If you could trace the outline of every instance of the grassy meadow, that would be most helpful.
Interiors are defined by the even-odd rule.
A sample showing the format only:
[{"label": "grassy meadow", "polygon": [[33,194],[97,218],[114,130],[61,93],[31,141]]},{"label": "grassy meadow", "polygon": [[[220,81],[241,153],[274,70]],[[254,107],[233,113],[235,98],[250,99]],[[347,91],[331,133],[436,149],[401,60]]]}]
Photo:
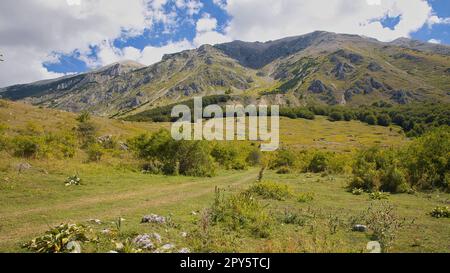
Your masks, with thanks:
[{"label": "grassy meadow", "polygon": [[[450,194],[436,189],[425,191],[410,190],[406,193],[388,195],[374,198],[369,191],[349,191],[348,186],[353,177],[351,167],[357,150],[373,146],[396,150],[410,143],[399,127],[370,126],[358,121],[331,122],[319,116],[314,120],[281,118],[281,139],[283,147],[298,154],[304,151],[316,151],[334,154],[334,164],[344,166],[314,173],[297,166],[302,164],[287,164],[291,169],[263,167],[264,157],[258,164],[218,169],[212,177],[198,177],[144,172],[142,165],[150,162],[131,153],[131,148],[103,148],[92,157],[90,148],[83,148],[78,139],[74,139],[73,152],[67,156],[52,151],[38,152],[32,156],[20,156],[11,148],[0,149],[0,252],[32,252],[24,244],[62,223],[80,224],[96,238],[81,243],[83,252],[234,252],[367,252],[367,243],[378,239],[387,241],[385,252],[450,252],[450,220],[444,217],[438,218],[429,215],[435,208],[449,206]],[[0,131],[9,139],[23,135],[65,132],[72,136],[79,126],[78,115],[54,110],[40,109],[24,104],[0,101]],[[96,137],[111,135],[117,143],[125,144],[130,139],[144,133],[154,133],[162,128],[169,129],[170,123],[138,123],[92,117],[91,121],[97,129]],[[144,248],[134,239],[139,235],[157,233],[159,238],[152,240],[152,248]],[[165,217],[164,223],[141,223],[143,216],[153,214]],[[39,148],[65,143],[70,137],[64,136],[60,142],[46,137]],[[81,179],[81,185],[66,186],[67,177],[75,175]],[[375,231],[386,227],[390,238],[375,238]],[[362,232],[352,231],[355,225],[367,223],[368,229]],[[233,145],[248,147],[249,143],[237,143]],[[374,216],[367,221],[367,215]],[[63,248],[68,241],[62,241]]]}]

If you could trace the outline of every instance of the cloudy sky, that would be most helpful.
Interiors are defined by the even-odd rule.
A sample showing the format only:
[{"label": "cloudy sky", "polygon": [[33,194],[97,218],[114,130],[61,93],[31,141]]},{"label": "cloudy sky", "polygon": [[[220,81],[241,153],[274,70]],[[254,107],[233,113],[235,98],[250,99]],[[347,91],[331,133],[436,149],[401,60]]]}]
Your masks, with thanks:
[{"label": "cloudy sky", "polygon": [[221,43],[237,39],[249,41],[263,41],[307,33],[318,30],[366,35],[385,41],[390,41],[399,37],[407,37],[435,43],[450,44],[450,0],[445,0],[0,0],[0,53],[4,61],[0,63],[0,87],[18,83],[22,83],[61,76],[67,74],[82,72],[122,60],[133,60],[149,65],[159,61],[164,53],[172,53],[206,44]]}]

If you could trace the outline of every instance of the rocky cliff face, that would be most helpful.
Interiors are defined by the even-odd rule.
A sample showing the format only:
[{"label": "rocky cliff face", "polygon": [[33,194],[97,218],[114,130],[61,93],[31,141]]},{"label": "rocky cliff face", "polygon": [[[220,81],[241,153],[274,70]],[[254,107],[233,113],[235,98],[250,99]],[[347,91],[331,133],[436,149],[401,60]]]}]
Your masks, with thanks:
[{"label": "rocky cliff face", "polygon": [[164,56],[161,62],[147,67],[133,62],[118,63],[87,73],[24,85],[18,85],[0,89],[0,96],[14,100],[23,100],[38,105],[72,111],[81,111],[86,110],[98,115],[109,116],[121,116],[188,99],[193,96],[223,94],[232,94],[257,102],[299,105],[322,103],[330,104],[357,105],[372,103],[381,100],[393,103],[404,104],[416,101],[450,101],[450,79],[448,75],[450,68],[450,47],[430,44],[401,38],[391,43],[382,43],[374,39],[352,35],[339,34],[324,32],[315,32],[306,35],[282,39],[275,41],[250,43],[239,41],[213,46],[203,46],[194,50],[190,50]]}]

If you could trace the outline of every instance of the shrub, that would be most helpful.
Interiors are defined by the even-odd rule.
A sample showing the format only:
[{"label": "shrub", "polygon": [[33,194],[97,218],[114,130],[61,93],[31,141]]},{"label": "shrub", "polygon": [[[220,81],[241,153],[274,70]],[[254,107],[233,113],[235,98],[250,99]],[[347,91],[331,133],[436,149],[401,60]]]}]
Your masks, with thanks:
[{"label": "shrub", "polygon": [[129,140],[129,145],[135,152],[138,157],[150,162],[160,162],[162,165],[162,171],[168,175],[180,174],[190,176],[209,177],[215,175],[217,167],[211,154],[211,148],[209,143],[205,141],[176,141],[171,138],[170,133],[166,130],[162,130],[150,136],[145,134]]},{"label": "shrub", "polygon": [[308,220],[304,217],[298,212],[291,210],[286,209],[281,217],[280,222],[285,224],[292,225],[304,226]]},{"label": "shrub", "polygon": [[77,127],[77,131],[82,142],[82,146],[85,148],[96,141],[96,138],[95,138],[97,130],[96,126],[91,122],[87,121],[85,122],[80,122]]},{"label": "shrub", "polygon": [[17,136],[12,139],[12,141],[13,151],[15,156],[28,158],[32,157],[36,157],[41,147],[39,138],[38,137],[28,136]]},{"label": "shrub", "polygon": [[327,170],[328,164],[328,158],[326,154],[319,152],[317,152],[313,157],[308,167],[308,171],[315,173],[319,173],[324,172]]},{"label": "shrub", "polygon": [[95,144],[91,144],[87,149],[88,161],[93,162],[99,162],[104,154],[104,151],[100,144],[94,143]]},{"label": "shrub", "polygon": [[280,167],[282,168],[278,169],[276,173],[279,174],[287,174],[291,173],[291,169],[287,167]]},{"label": "shrub", "polygon": [[391,125],[392,121],[390,117],[388,116],[390,115],[385,114],[381,114],[377,117],[377,121],[378,125],[387,127],[387,126]]},{"label": "shrub", "polygon": [[426,190],[435,189],[439,188],[445,190],[450,191],[450,188],[446,177],[450,169],[450,126],[445,126],[443,127],[432,131],[417,139],[411,144],[410,144],[402,155],[401,159],[408,173],[408,179],[411,185],[416,188]]},{"label": "shrub", "polygon": [[450,211],[448,207],[435,207],[430,214],[432,217],[437,218],[450,218]]},{"label": "shrub", "polygon": [[251,193],[255,194],[267,199],[272,199],[281,201],[285,200],[291,196],[293,196],[292,191],[288,185],[285,185],[273,182],[261,182],[255,184],[248,189],[248,192]]},{"label": "shrub", "polygon": [[80,185],[81,183],[81,178],[78,177],[78,175],[74,175],[69,177],[68,177],[65,182],[66,187],[67,186],[76,185]]},{"label": "shrub", "polygon": [[369,198],[372,200],[384,200],[389,199],[389,194],[384,192],[374,192],[369,194]]},{"label": "shrub", "polygon": [[352,190],[356,188],[371,192],[380,190],[394,193],[405,192],[408,188],[406,179],[406,175],[399,167],[401,164],[397,154],[392,150],[385,150],[376,147],[360,151],[356,157],[353,167],[353,178],[349,185]]},{"label": "shrub", "polygon": [[255,166],[261,164],[262,160],[262,152],[258,149],[252,149],[249,153],[246,159],[246,160],[251,166]]},{"label": "shrub", "polygon": [[92,230],[88,227],[82,225],[70,224],[62,224],[49,230],[42,236],[38,237],[27,243],[23,245],[23,247],[35,252],[40,253],[54,253],[71,252],[71,250],[67,248],[68,243],[76,241],[79,242],[87,242],[96,241],[96,238]]},{"label": "shrub", "polygon": [[379,241],[381,245],[384,252],[388,252],[396,238],[398,232],[404,225],[406,219],[400,219],[397,215],[393,206],[386,202],[375,204],[371,204],[371,205],[364,214],[366,223],[368,227],[373,233],[374,239]]},{"label": "shrub", "polygon": [[270,166],[271,169],[277,169],[283,167],[294,167],[297,158],[294,152],[289,150],[283,149],[280,150],[275,153],[274,157],[276,157],[271,161]]},{"label": "shrub", "polygon": [[314,194],[312,193],[300,193],[302,194],[298,194],[297,199],[297,201],[301,203],[305,203],[310,202],[314,200]]},{"label": "shrub", "polygon": [[217,188],[214,202],[211,208],[211,217],[210,221],[214,224],[218,224],[220,223],[234,230],[245,229],[249,230],[251,233],[257,237],[266,238],[270,236],[272,224],[273,224],[271,219],[265,208],[259,203],[257,199],[253,198],[252,194],[248,191],[239,193],[226,197],[222,191]]},{"label": "shrub", "polygon": [[375,115],[371,114],[366,116],[364,121],[370,125],[377,125],[377,119]]},{"label": "shrub", "polygon": [[342,112],[335,111],[331,113],[329,117],[330,121],[340,121],[344,120],[344,116]]}]

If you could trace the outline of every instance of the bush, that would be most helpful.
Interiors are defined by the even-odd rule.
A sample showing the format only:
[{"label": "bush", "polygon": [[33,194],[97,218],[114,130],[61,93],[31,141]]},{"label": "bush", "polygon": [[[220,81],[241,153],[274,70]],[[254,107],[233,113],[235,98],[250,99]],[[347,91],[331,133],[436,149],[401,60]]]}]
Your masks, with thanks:
[{"label": "bush", "polygon": [[248,189],[248,192],[251,193],[255,194],[267,199],[272,199],[281,201],[285,200],[293,195],[292,191],[288,185],[281,184],[273,182],[261,182],[256,184],[255,184]]},{"label": "bush", "polygon": [[282,201],[287,199],[293,196],[293,192],[291,188],[287,185],[286,184],[282,184],[270,181],[263,181],[265,182],[260,182],[255,184],[248,189],[248,191],[252,193],[260,196],[266,199],[270,199]]},{"label": "bush", "polygon": [[62,224],[49,230],[42,236],[38,237],[27,243],[22,246],[34,252],[41,253],[56,253],[71,252],[71,250],[67,248],[68,243],[73,242],[87,242],[96,241],[96,238],[92,230],[88,227],[82,225],[70,224]]},{"label": "bush", "polygon": [[433,209],[433,210],[430,214],[432,217],[437,218],[450,218],[450,211],[448,207],[437,207]]},{"label": "bush", "polygon": [[78,175],[74,175],[69,177],[68,177],[65,182],[65,186],[70,186],[74,185],[76,186],[80,185],[82,180],[81,179]]},{"label": "bush", "polygon": [[371,204],[371,205],[364,214],[367,226],[373,233],[374,240],[378,240],[382,246],[383,252],[388,252],[396,238],[398,232],[404,225],[405,220],[398,217],[395,211],[393,206],[386,202],[375,204]]},{"label": "bush", "polygon": [[299,213],[292,210],[290,210],[286,209],[281,217],[280,222],[284,223],[283,224],[293,225],[304,226],[308,220],[304,217]]},{"label": "bush", "polygon": [[249,153],[246,159],[246,160],[251,166],[255,166],[261,164],[262,160],[262,152],[258,149],[252,149]]},{"label": "bush", "polygon": [[40,149],[40,141],[38,137],[28,136],[17,136],[12,139],[13,152],[15,156],[20,157],[28,158],[35,157],[37,156]]},{"label": "bush", "polygon": [[314,194],[312,193],[301,193],[303,194],[298,194],[297,198],[297,202],[303,203],[307,203],[313,201],[314,199]]},{"label": "bush", "polygon": [[369,149],[360,151],[356,157],[353,167],[353,178],[349,185],[350,189],[362,189],[369,192],[378,191],[386,191],[394,193],[405,192],[408,188],[406,179],[406,175],[399,167],[401,164],[397,154],[392,150],[385,150],[375,147]]},{"label": "bush", "polygon": [[273,156],[275,157],[270,163],[270,168],[273,169],[278,169],[282,167],[294,167],[297,159],[295,153],[292,151],[284,149],[277,151],[275,155]]},{"label": "bush", "polygon": [[278,169],[276,173],[279,174],[287,174],[291,173],[291,169],[287,167],[280,167],[282,168]]},{"label": "bush", "polygon": [[257,199],[253,198],[252,194],[248,191],[231,195],[232,196],[225,197],[224,193],[217,188],[215,198],[211,211],[211,221],[214,225],[220,223],[234,230],[245,229],[249,230],[256,237],[266,238],[270,236],[272,224],[273,224],[271,219],[265,208],[259,203]]},{"label": "bush", "polygon": [[170,133],[166,130],[162,130],[150,136],[145,134],[129,140],[129,145],[135,152],[138,157],[149,162],[157,162],[161,163],[163,172],[168,175],[175,175],[180,174],[190,176],[210,177],[214,175],[217,167],[211,154],[211,148],[209,143],[205,141],[176,141],[171,138]]},{"label": "bush", "polygon": [[426,190],[435,189],[439,188],[450,192],[450,188],[447,176],[450,170],[450,127],[445,126],[443,127],[432,131],[417,139],[411,144],[407,148],[401,157],[403,164],[407,170],[409,183],[414,187],[419,189]]},{"label": "bush", "polygon": [[344,116],[342,112],[335,111],[331,113],[329,117],[330,121],[340,121],[344,120]]},{"label": "bush", "polygon": [[390,126],[392,121],[390,117],[388,116],[390,115],[385,114],[381,114],[377,117],[377,121],[378,125],[388,127],[386,126]]},{"label": "bush", "polygon": [[99,162],[104,154],[104,151],[100,144],[94,143],[95,144],[92,144],[87,148],[86,152],[88,156],[88,161],[93,162]]},{"label": "bush", "polygon": [[372,200],[384,200],[389,199],[389,194],[384,192],[374,192],[369,194],[369,198]]},{"label": "bush", "polygon": [[313,157],[308,167],[308,171],[310,172],[317,173],[325,172],[327,170],[328,164],[328,159],[327,155],[323,153],[317,152]]}]

